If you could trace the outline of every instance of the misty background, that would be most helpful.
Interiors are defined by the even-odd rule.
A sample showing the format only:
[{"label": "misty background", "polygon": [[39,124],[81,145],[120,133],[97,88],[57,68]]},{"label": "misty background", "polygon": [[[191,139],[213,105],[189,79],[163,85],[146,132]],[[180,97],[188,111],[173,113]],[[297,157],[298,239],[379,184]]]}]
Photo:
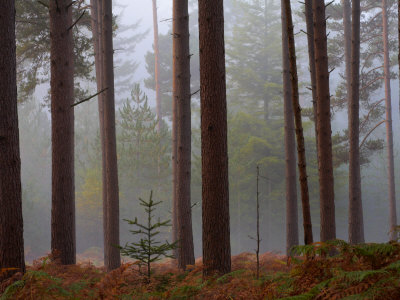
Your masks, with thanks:
[{"label": "misty background", "polygon": [[[260,165],[260,173],[269,179],[261,179],[260,212],[261,251],[285,252],[285,192],[281,58],[280,1],[225,0],[227,71],[227,92],[228,104],[231,238],[232,254],[253,250],[257,244],[247,236],[256,234],[256,166]],[[118,27],[114,42],[115,53],[117,141],[120,191],[121,245],[133,239],[124,219],[141,218],[144,214],[137,198],[147,199],[152,189],[155,199],[163,202],[156,211],[156,216],[165,219],[171,218],[171,133],[168,127],[159,137],[155,128],[155,92],[152,88],[154,79],[152,7],[151,1],[135,0],[117,0],[114,7]],[[19,105],[19,121],[21,148],[25,250],[28,262],[50,252],[51,173],[51,134],[49,110],[46,103],[48,83],[41,83],[36,88],[35,93]],[[101,154],[99,140],[99,125],[96,98],[75,107],[75,166],[77,253],[89,257],[102,256]],[[373,151],[368,163],[362,166],[362,193],[366,242],[388,242],[388,220],[389,210],[387,185],[386,148]],[[201,256],[201,178],[199,93],[192,96],[192,196],[195,257]],[[158,0],[158,16],[162,69],[164,122],[169,125],[172,85],[167,89],[172,79],[172,70],[168,66],[168,57],[172,60],[171,14],[172,1]],[[319,214],[318,183],[313,121],[303,116],[305,131],[314,239],[319,241]],[[306,35],[300,31],[305,29],[301,4],[295,4],[296,19],[295,28],[301,90],[300,101],[304,107],[311,107],[311,95],[307,88],[309,81]],[[335,192],[337,237],[347,240],[348,194],[347,163],[337,163],[335,170]],[[396,187],[400,184],[399,161],[399,93],[397,75],[391,81],[392,97]],[[196,1],[190,1],[191,12],[192,94],[199,89],[198,48],[196,40],[198,34]],[[337,109],[332,123],[333,134],[347,129],[347,109]],[[343,80],[344,65],[331,72],[331,93],[333,94]],[[96,92],[96,82],[79,79],[80,85],[92,94]],[[369,139],[385,139],[385,129],[382,125],[370,135]],[[383,83],[370,97],[376,101],[384,97]],[[298,193],[300,241],[302,236],[300,192]],[[392,71],[397,73],[397,59],[393,58]],[[161,157],[161,171],[158,173],[156,157]],[[252,3],[252,7],[245,11],[243,3]],[[261,41],[260,46],[252,46],[251,40]],[[133,36],[137,36],[131,44],[123,43]],[[164,232],[162,237],[170,239],[170,232]],[[335,32],[328,39],[335,37]]]}]

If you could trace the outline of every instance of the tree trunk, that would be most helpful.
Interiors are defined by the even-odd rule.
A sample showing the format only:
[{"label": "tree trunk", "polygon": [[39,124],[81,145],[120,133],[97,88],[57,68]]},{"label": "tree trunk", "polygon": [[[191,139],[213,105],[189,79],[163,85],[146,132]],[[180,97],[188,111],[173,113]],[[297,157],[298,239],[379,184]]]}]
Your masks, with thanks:
[{"label": "tree trunk", "polygon": [[[101,49],[102,45],[101,39],[102,17],[102,7],[98,0],[91,0],[91,12],[92,20],[91,18],[92,33],[93,43],[95,55],[95,65],[96,75],[97,91],[103,90],[102,73],[102,53]],[[102,192],[103,214],[103,232],[105,232],[107,227],[107,211],[106,201],[107,197],[106,180],[106,168],[105,145],[104,122],[104,99],[102,93],[98,95],[99,129],[100,127],[100,138],[102,157]],[[108,260],[108,253],[106,253],[106,247],[104,247],[104,261]]]},{"label": "tree trunk", "polygon": [[199,38],[200,60],[201,104],[201,135],[202,157],[202,193],[203,249],[203,275],[207,276],[215,273],[224,274],[230,272],[231,266],[229,203],[227,131],[226,77],[225,66],[224,21],[223,0],[201,0],[199,4]]},{"label": "tree trunk", "polygon": [[191,202],[190,194],[191,190],[190,186],[191,180],[191,102],[190,79],[190,63],[189,40],[189,25],[188,0],[173,0],[173,98],[177,105],[177,202],[178,238],[179,243],[178,254],[178,267],[185,270],[187,265],[194,265],[195,262],[194,253],[192,225]]},{"label": "tree trunk", "polygon": [[385,91],[386,117],[386,131],[388,163],[388,176],[389,198],[389,217],[390,235],[390,239],[393,240],[396,238],[395,228],[397,224],[396,206],[395,187],[394,162],[393,147],[392,117],[391,98],[390,75],[390,63],[389,52],[388,31],[387,0],[382,0],[382,9],[383,31],[384,60],[384,69]]},{"label": "tree trunk", "polygon": [[316,86],[315,63],[314,38],[313,17],[312,0],[305,0],[305,13],[307,33],[308,50],[309,60],[309,67],[311,83],[312,99],[313,106],[314,124],[316,144],[316,149],[318,149],[318,133],[316,119],[317,121],[317,109]]},{"label": "tree trunk", "polygon": [[[25,272],[23,229],[22,202],[21,181],[21,165],[19,145],[18,115],[17,108],[16,67],[16,48],[15,25],[15,0],[2,0],[0,3],[0,68],[1,72],[0,87],[0,192],[0,273],[2,268],[18,268],[16,271]],[[0,274],[0,281],[2,280],[2,274]],[[5,274],[8,276],[12,274]]]},{"label": "tree trunk", "polygon": [[352,32],[351,9],[351,5],[350,0],[342,0],[343,12],[344,39],[344,44],[345,72],[346,88],[348,104],[350,110],[350,100],[352,73],[351,74],[352,62],[351,56],[352,54]]},{"label": "tree trunk", "polygon": [[107,212],[107,219],[106,230],[104,234],[105,251],[108,255],[105,265],[107,271],[114,270],[120,266],[120,250],[114,245],[119,245],[119,199],[118,176],[116,145],[115,112],[114,85],[113,55],[112,20],[112,1],[102,0],[102,7],[103,12],[102,23],[102,32],[103,82],[103,86],[108,89],[104,93],[104,123],[105,145],[106,166]]},{"label": "tree trunk", "polygon": [[295,148],[296,146],[295,137],[294,116],[292,102],[292,98],[291,81],[289,59],[288,36],[287,32],[288,28],[286,24],[285,5],[284,0],[281,1],[282,19],[282,61],[284,113],[285,131],[284,129],[285,145],[285,152],[286,162],[285,166],[286,188],[286,251],[287,255],[290,255],[290,249],[294,246],[299,244],[297,197],[296,174],[296,157]]},{"label": "tree trunk", "polygon": [[[349,112],[349,170],[349,242],[355,244],[364,243],[364,236],[363,213],[361,193],[360,153],[359,140],[359,86],[360,50],[360,0],[352,0],[352,28],[351,67],[351,80],[351,84],[351,88],[348,92],[349,106],[348,104]],[[348,2],[347,9],[349,4]]]},{"label": "tree trunk", "polygon": [[156,101],[156,111],[158,123],[157,126],[158,132],[160,132],[162,124],[161,122],[162,118],[161,98],[160,89],[159,71],[160,67],[159,59],[158,28],[157,5],[157,0],[152,0],[153,13],[153,17],[154,39],[154,44],[155,66],[155,79]]},{"label": "tree trunk", "polygon": [[327,47],[326,23],[325,8],[325,4],[323,0],[313,0],[314,40],[315,61],[316,71],[316,86],[317,108],[317,121],[316,119],[318,134],[318,153],[320,196],[320,221],[321,225],[320,236],[321,241],[328,241],[336,238],[335,214],[334,193],[334,182],[333,173],[332,150],[331,125],[330,99],[328,62]]},{"label": "tree trunk", "polygon": [[291,78],[292,106],[294,115],[297,143],[298,165],[300,177],[301,199],[302,199],[303,213],[304,239],[305,244],[309,244],[313,243],[312,228],[309,199],[308,183],[307,179],[306,162],[304,138],[303,131],[301,113],[301,108],[299,102],[298,79],[297,71],[295,45],[290,0],[282,0],[282,3],[285,9],[282,15],[285,15],[286,23],[286,29],[290,72]]},{"label": "tree trunk", "polygon": [[53,256],[60,259],[61,264],[75,264],[76,260],[75,208],[74,165],[74,111],[71,107],[74,101],[74,62],[72,29],[69,28],[72,24],[72,7],[69,0],[59,0],[49,2],[51,49],[50,55],[51,63],[51,112],[52,134],[52,197],[51,248]]}]

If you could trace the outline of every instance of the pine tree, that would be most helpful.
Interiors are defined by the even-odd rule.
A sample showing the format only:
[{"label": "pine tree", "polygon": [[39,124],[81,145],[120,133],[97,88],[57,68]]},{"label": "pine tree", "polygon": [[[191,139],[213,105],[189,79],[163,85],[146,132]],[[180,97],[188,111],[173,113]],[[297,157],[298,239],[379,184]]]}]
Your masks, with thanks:
[{"label": "pine tree", "polygon": [[147,278],[150,283],[151,275],[151,263],[158,261],[163,257],[173,258],[173,256],[167,253],[176,248],[178,241],[170,244],[167,240],[164,244],[154,239],[160,233],[159,231],[161,228],[170,226],[170,220],[162,221],[159,220],[153,224],[154,217],[153,213],[157,207],[162,201],[155,202],[153,199],[153,194],[151,190],[150,196],[148,201],[139,198],[141,207],[143,205],[147,218],[147,223],[143,224],[139,223],[137,218],[130,220],[125,219],[126,222],[137,227],[139,229],[129,231],[134,235],[140,235],[140,241],[138,242],[127,243],[124,247],[118,247],[123,255],[128,256],[139,261],[139,266],[145,265],[147,269]]}]

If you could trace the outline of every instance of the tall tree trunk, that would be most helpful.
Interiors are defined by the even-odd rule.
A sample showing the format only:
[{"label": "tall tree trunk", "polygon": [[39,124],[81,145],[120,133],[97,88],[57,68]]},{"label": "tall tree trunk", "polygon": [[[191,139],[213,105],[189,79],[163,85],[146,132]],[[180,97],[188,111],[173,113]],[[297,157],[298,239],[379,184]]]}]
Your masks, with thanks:
[{"label": "tall tree trunk", "polygon": [[51,112],[52,134],[52,199],[51,246],[52,254],[59,259],[62,264],[75,264],[76,260],[75,208],[74,165],[74,111],[71,107],[74,101],[74,62],[72,28],[72,7],[69,0],[59,0],[49,2],[50,20],[50,32],[51,50],[50,54],[51,64]]},{"label": "tall tree trunk", "polygon": [[189,40],[189,25],[188,0],[173,0],[173,98],[177,105],[177,190],[177,202],[178,238],[179,244],[178,267],[185,270],[187,265],[194,265],[195,262],[194,253],[192,225],[191,202],[190,194],[191,190],[190,186],[191,180],[191,102],[190,79],[190,63]]},{"label": "tall tree trunk", "polygon": [[105,142],[106,170],[107,208],[107,219],[106,230],[104,235],[105,247],[105,251],[108,255],[105,265],[107,271],[114,270],[120,266],[120,250],[114,245],[119,245],[119,199],[118,176],[116,145],[115,112],[114,85],[113,55],[112,18],[112,0],[102,0],[102,8],[103,12],[102,23],[102,48],[103,66],[102,70],[103,80],[103,86],[108,89],[104,93],[104,126]]},{"label": "tall tree trunk", "polygon": [[201,106],[201,135],[202,157],[202,211],[203,231],[202,235],[203,245],[203,275],[207,276],[215,273],[224,274],[230,272],[231,266],[229,203],[227,131],[226,77],[225,66],[224,19],[223,0],[200,0],[199,5],[199,38],[200,60]]},{"label": "tall tree trunk", "polygon": [[320,236],[321,241],[328,241],[336,238],[335,212],[334,193],[334,186],[332,152],[331,123],[330,101],[329,78],[327,46],[325,7],[324,0],[313,0],[314,40],[315,61],[316,71],[317,122],[318,137],[318,153],[320,196],[320,221],[321,225]]},{"label": "tall tree trunk", "polygon": [[396,238],[395,228],[397,224],[396,206],[395,187],[394,162],[393,147],[392,117],[391,98],[390,75],[390,63],[389,52],[388,31],[387,0],[382,0],[382,9],[383,31],[384,60],[384,69],[385,91],[386,117],[386,131],[388,163],[388,176],[389,198],[389,217],[390,235],[390,239],[393,240]]},{"label": "tall tree trunk", "polygon": [[309,199],[308,183],[307,179],[306,162],[304,138],[303,131],[301,113],[301,108],[299,102],[298,80],[295,45],[290,0],[282,0],[284,10],[281,14],[285,16],[286,32],[282,36],[286,35],[286,41],[288,48],[289,62],[289,66],[291,78],[292,104],[294,115],[297,143],[298,165],[300,176],[301,200],[302,198],[303,214],[304,238],[305,245],[313,243],[312,228]]},{"label": "tall tree trunk", "polygon": [[294,246],[299,244],[297,197],[296,174],[296,155],[295,150],[296,146],[295,137],[294,116],[292,102],[291,78],[290,74],[289,55],[287,27],[286,22],[285,5],[284,0],[281,1],[282,23],[282,57],[283,91],[284,113],[284,118],[285,128],[284,132],[285,140],[285,155],[286,159],[285,166],[286,188],[286,251],[287,255],[290,255],[290,249]]},{"label": "tall tree trunk", "polygon": [[157,0],[152,0],[153,16],[154,39],[154,43],[155,65],[155,77],[156,99],[156,111],[158,123],[157,126],[158,131],[160,131],[161,130],[162,122],[161,123],[162,117],[161,99],[160,90],[159,69],[160,69],[159,56],[159,46],[158,27],[157,4]]},{"label": "tall tree trunk", "polygon": [[349,147],[350,145],[349,154],[349,242],[355,244],[364,243],[364,236],[363,213],[361,193],[361,182],[359,136],[359,85],[360,49],[360,0],[352,0],[352,28],[351,67],[351,88],[348,92],[349,106]]},{"label": "tall tree trunk", "polygon": [[[317,151],[318,149],[318,138],[317,121],[316,123],[317,117],[317,106],[316,87],[315,62],[314,39],[313,14],[312,5],[312,0],[305,0],[305,13],[307,33],[308,50],[309,60],[309,67],[311,83],[312,99],[313,106],[314,124],[315,134],[316,146]],[[318,161],[318,156],[317,159]]]},{"label": "tall tree trunk", "polygon": [[17,268],[17,271],[25,272],[23,229],[22,204],[21,179],[21,165],[19,145],[18,115],[17,108],[16,67],[16,48],[15,25],[15,0],[2,0],[0,3],[0,65],[1,75],[0,84],[0,208],[0,274],[2,268]]},{"label": "tall tree trunk", "polygon": [[[102,22],[102,6],[99,0],[90,0],[91,8],[91,17],[92,34],[93,44],[95,55],[95,67],[96,75],[97,91],[103,90],[102,59],[103,61],[101,47],[102,48],[101,34]],[[105,232],[107,227],[107,212],[108,210],[106,204],[107,204],[106,171],[105,143],[104,124],[104,99],[102,93],[98,95],[99,129],[100,127],[100,138],[102,157],[102,192],[103,214],[103,232]],[[108,253],[106,253],[106,247],[104,247],[104,261],[108,260]]]},{"label": "tall tree trunk", "polygon": [[346,87],[348,106],[349,108],[350,104],[351,82],[352,78],[351,74],[352,61],[351,57],[352,53],[352,35],[351,6],[350,0],[342,0],[343,12],[344,39],[344,45],[345,71]]}]

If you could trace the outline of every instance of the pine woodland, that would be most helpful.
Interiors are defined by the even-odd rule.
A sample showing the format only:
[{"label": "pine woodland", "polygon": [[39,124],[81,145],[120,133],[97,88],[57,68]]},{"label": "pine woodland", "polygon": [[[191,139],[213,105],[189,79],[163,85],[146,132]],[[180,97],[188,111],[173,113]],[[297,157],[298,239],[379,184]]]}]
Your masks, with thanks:
[{"label": "pine woodland", "polygon": [[76,0],[0,0],[0,300],[7,299],[400,299],[400,232],[396,188],[400,181],[398,174],[400,111],[400,0],[307,0],[300,2],[285,0]]}]

